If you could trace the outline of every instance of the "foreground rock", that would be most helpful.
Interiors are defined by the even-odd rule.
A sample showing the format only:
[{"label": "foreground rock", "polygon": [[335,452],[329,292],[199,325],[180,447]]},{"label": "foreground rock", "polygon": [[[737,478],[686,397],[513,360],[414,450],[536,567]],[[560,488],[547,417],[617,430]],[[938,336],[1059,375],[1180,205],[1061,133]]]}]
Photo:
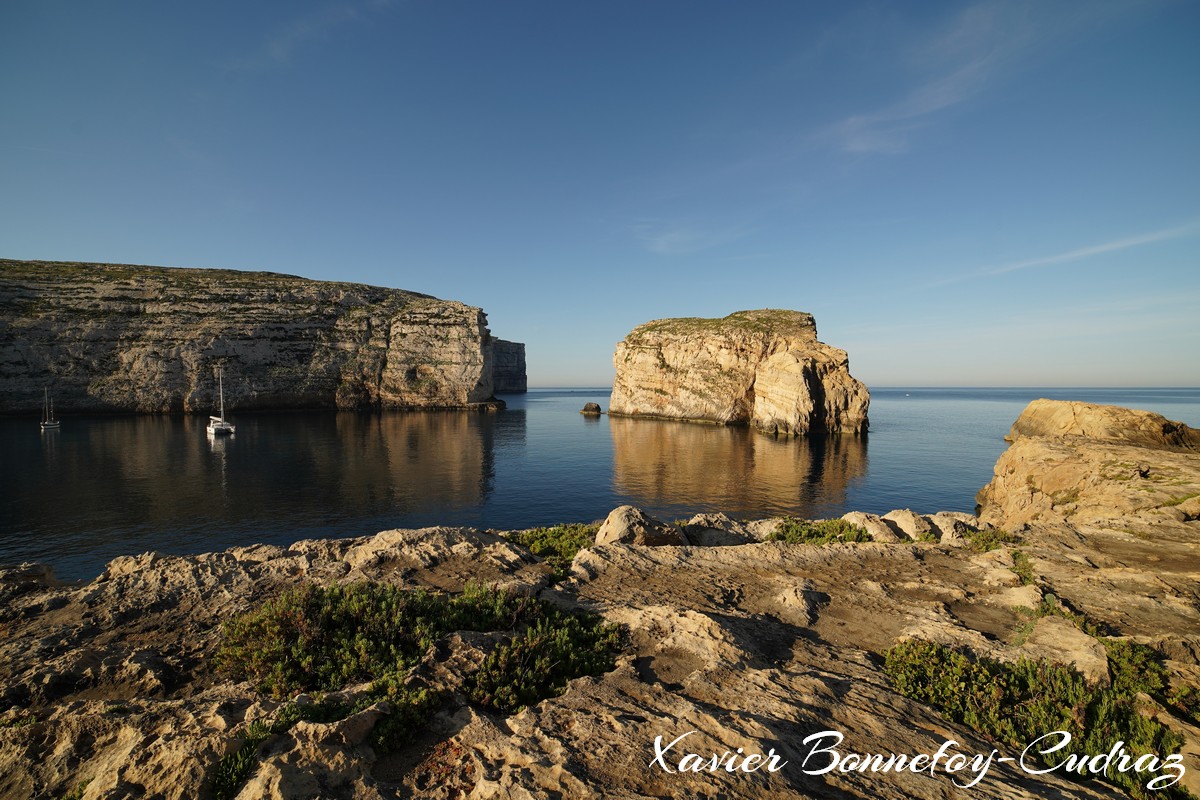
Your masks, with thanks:
[{"label": "foreground rock", "polygon": [[595,538],[596,544],[627,544],[651,546],[677,546],[689,544],[685,535],[673,526],[652,518],[633,506],[626,505],[619,507],[609,514],[598,530]]},{"label": "foreground rock", "polygon": [[1151,412],[1083,402],[1040,399],[1031,402],[1016,421],[1006,439],[1011,442],[1023,437],[1079,437],[1099,442],[1114,442],[1158,449],[1200,450],[1200,431]]},{"label": "foreground rock", "polygon": [[1151,413],[1085,403],[1039,400],[1032,402],[1013,425],[1009,438],[1013,443],[997,462],[993,479],[977,496],[984,517],[1001,526],[1016,527],[1033,523],[1072,523],[1160,539],[1170,531],[1189,531],[1176,525],[1197,519],[1200,508],[1200,431]]},{"label": "foreground rock", "polygon": [[0,260],[0,413],[39,411],[47,381],[59,411],[191,412],[216,408],[216,366],[223,365],[226,408],[335,408],[344,409],[466,407],[491,402],[494,391],[525,391],[524,345],[492,338],[482,309],[414,293],[350,283],[322,282],[271,273]]},{"label": "foreground rock", "polygon": [[[1036,441],[1073,451],[1095,469],[1073,503],[1044,505],[1042,518],[1022,521],[1026,508],[993,486],[981,494],[983,518],[907,510],[845,516],[869,530],[874,542],[814,546],[764,541],[779,521],[738,522],[717,514],[697,516],[675,528],[628,507],[611,516],[617,540],[643,530],[685,535],[690,545],[603,543],[578,552],[566,581],[553,585],[550,566],[498,535],[451,528],[385,532],[369,538],[300,542],[287,548],[259,546],[193,557],[140,556],[115,560],[99,579],[83,587],[57,586],[51,573],[33,566],[0,575],[0,797],[61,797],[87,781],[84,800],[133,796],[203,799],[216,762],[237,747],[250,722],[268,717],[280,704],[223,679],[211,667],[222,621],[295,582],[340,583],[368,580],[454,591],[471,578],[510,586],[562,605],[594,609],[629,628],[630,644],[613,672],[572,682],[567,692],[507,718],[479,711],[455,693],[451,673],[478,663],[478,651],[465,633],[437,644],[419,668],[430,681],[447,680],[452,698],[408,750],[379,758],[366,743],[366,734],[388,711],[376,706],[329,724],[303,723],[261,744],[257,768],[238,797],[419,798],[601,797],[860,798],[1093,798],[1122,796],[1099,783],[1025,774],[998,761],[971,790],[957,789],[944,772],[805,772],[806,737],[829,730],[845,734],[844,753],[931,754],[952,738],[958,752],[988,754],[997,745],[897,693],[883,670],[881,653],[914,636],[1004,661],[1033,657],[1073,666],[1098,685],[1109,679],[1104,645],[1064,615],[1036,616],[1051,600],[1164,656],[1172,689],[1200,686],[1200,522],[1171,513],[1187,503],[1105,513],[1106,484],[1133,480],[1087,448],[1127,448],[1118,460],[1146,466],[1172,492],[1200,491],[1200,466],[1191,453],[1062,437],[1022,437],[1009,452]],[[740,749],[788,762],[778,770],[678,772],[684,754],[710,756]],[[1185,785],[1200,790],[1200,729],[1146,696],[1146,710],[1185,736]],[[1025,458],[997,465],[997,480],[1023,484],[1034,495],[1066,461]],[[978,543],[1002,538],[988,521],[1019,531],[1023,541],[986,550]],[[655,740],[665,747],[679,740],[656,765]]]},{"label": "foreground rock", "polygon": [[741,311],[721,319],[686,318],[657,320],[640,326],[618,343],[614,357],[616,372],[609,410],[610,415],[647,416],[738,425],[745,423],[772,434],[797,435],[819,432],[860,434],[867,430],[869,397],[866,387],[849,374],[847,353],[819,342],[813,317],[802,312],[779,310]]}]

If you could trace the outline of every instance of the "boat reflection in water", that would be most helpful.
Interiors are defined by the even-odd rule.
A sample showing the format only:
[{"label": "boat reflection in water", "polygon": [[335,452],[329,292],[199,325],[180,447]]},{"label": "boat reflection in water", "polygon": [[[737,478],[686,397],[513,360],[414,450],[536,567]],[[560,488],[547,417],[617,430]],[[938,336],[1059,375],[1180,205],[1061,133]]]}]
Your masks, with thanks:
[{"label": "boat reflection in water", "polygon": [[194,416],[82,417],[52,454],[44,436],[28,440],[15,432],[19,419],[9,424],[13,459],[0,464],[0,476],[12,490],[9,503],[0,509],[0,562],[35,560],[52,564],[60,577],[93,577],[115,556],[154,551],[169,553],[209,552],[251,543],[286,545],[299,539],[367,535],[390,528],[448,524],[473,524],[492,493],[495,479],[494,449],[503,432],[520,437],[524,414],[506,416],[502,426],[494,415],[465,412],[239,414],[235,444],[229,436],[204,436],[208,419]]}]

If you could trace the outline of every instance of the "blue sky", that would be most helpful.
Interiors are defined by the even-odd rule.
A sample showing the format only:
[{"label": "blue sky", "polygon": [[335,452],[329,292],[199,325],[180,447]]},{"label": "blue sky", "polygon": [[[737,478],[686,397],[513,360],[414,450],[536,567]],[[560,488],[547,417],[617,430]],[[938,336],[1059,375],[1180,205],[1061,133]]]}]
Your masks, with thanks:
[{"label": "blue sky", "polygon": [[852,372],[869,385],[1200,386],[1200,4],[1189,2],[808,3],[785,1],[483,2],[96,3],[17,1],[0,6],[0,257],[254,269],[411,289],[484,307],[495,335],[526,342],[532,385],[605,385],[611,380],[613,345],[638,323],[667,316],[720,316],[743,308],[782,307],[813,312],[823,341],[849,350]]}]

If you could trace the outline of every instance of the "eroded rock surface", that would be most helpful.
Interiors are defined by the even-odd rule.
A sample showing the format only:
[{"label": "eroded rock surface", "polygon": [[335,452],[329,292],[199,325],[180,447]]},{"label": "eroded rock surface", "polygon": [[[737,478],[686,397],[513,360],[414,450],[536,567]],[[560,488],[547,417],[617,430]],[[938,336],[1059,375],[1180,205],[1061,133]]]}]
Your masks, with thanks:
[{"label": "eroded rock surface", "polygon": [[1031,402],[1017,419],[1006,438],[1010,441],[1023,437],[1079,437],[1095,441],[1115,442],[1159,449],[1200,450],[1200,432],[1182,423],[1169,420],[1156,413],[1114,406],[1072,401],[1039,399]]},{"label": "eroded rock surface", "polygon": [[686,318],[657,320],[637,327],[618,344],[614,356],[615,375],[609,414],[658,417],[729,424],[750,424],[763,431],[787,435],[802,435],[817,431],[858,434],[867,431],[869,395],[865,386],[849,375],[847,353],[819,342],[813,317],[803,312],[779,310],[740,311],[721,319]]},{"label": "eroded rock surface", "polygon": [[653,546],[676,546],[689,544],[686,536],[678,529],[673,526],[651,517],[635,507],[627,505],[613,510],[604,521],[597,532],[595,539],[597,544],[629,544]]},{"label": "eroded rock surface", "polygon": [[204,412],[216,408],[217,366],[223,366],[226,409],[464,407],[489,402],[495,391],[524,391],[524,345],[492,338],[482,309],[414,293],[350,283],[323,282],[270,273],[72,263],[0,260],[0,413],[40,410],[44,386],[49,384],[58,411]]},{"label": "eroded rock surface", "polygon": [[[249,721],[270,716],[280,704],[221,678],[210,665],[222,621],[293,583],[376,581],[454,591],[470,579],[506,585],[568,607],[586,607],[628,627],[629,644],[612,673],[574,680],[566,693],[506,718],[468,705],[454,676],[480,663],[479,635],[452,635],[432,649],[419,669],[425,678],[453,695],[409,749],[381,758],[372,751],[365,735],[388,711],[376,706],[329,724],[302,723],[260,745],[256,769],[238,797],[421,798],[603,797],[858,798],[1093,798],[1121,796],[1101,784],[1030,775],[998,762],[970,791],[956,788],[944,772],[804,774],[805,737],[832,729],[845,735],[844,753],[931,754],[952,738],[961,753],[990,753],[995,744],[894,691],[880,655],[899,641],[919,637],[1006,662],[1032,656],[1071,666],[1099,685],[1109,680],[1104,644],[1077,619],[1155,649],[1164,659],[1172,689],[1200,686],[1200,522],[1177,510],[1186,503],[1104,507],[1126,480],[1107,460],[1146,466],[1165,492],[1192,492],[1200,471],[1195,454],[1111,442],[1021,436],[1010,449],[1023,457],[997,465],[997,481],[1041,488],[1073,457],[1085,459],[1078,498],[1040,502],[1041,518],[994,486],[983,495],[982,517],[903,510],[880,516],[852,513],[845,518],[870,530],[872,543],[809,545],[763,541],[779,521],[744,522],[709,513],[679,525],[690,545],[603,543],[578,552],[566,582],[551,584],[551,567],[503,537],[455,527],[385,532],[374,537],[251,547],[186,558],[145,555],[114,560],[99,579],[83,586],[58,586],[51,573],[33,566],[0,575],[0,797],[60,797],[90,779],[81,797],[204,797],[216,762],[237,747]],[[674,770],[683,754],[772,753],[787,763],[779,771],[671,773],[654,764],[656,738],[665,745],[683,736],[662,762]],[[1185,786],[1200,791],[1200,730],[1147,696],[1145,710],[1184,735]],[[623,508],[622,520],[645,517]],[[1005,540],[997,523],[1021,541]],[[1045,615],[1047,605],[1071,612]]]}]

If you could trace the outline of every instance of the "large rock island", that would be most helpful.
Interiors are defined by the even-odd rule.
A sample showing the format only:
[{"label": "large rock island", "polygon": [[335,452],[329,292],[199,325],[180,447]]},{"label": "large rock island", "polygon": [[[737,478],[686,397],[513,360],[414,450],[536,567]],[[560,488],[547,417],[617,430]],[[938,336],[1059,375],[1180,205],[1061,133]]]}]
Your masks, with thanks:
[{"label": "large rock island", "polygon": [[802,435],[819,432],[860,434],[867,431],[869,394],[865,386],[849,374],[846,352],[819,342],[813,316],[797,311],[767,309],[737,312],[721,319],[685,318],[655,320],[637,327],[618,344],[613,358],[616,371],[609,412],[616,415],[658,417],[736,425],[750,424],[761,431],[786,435]]},{"label": "large rock island", "polygon": [[524,388],[524,346],[492,337],[482,309],[417,293],[352,283],[316,281],[275,273],[77,263],[0,260],[0,413],[29,412],[41,407],[44,386],[49,386],[58,410],[73,411],[191,412],[214,408],[218,366],[223,369],[226,406],[234,409],[329,408],[345,409],[478,407],[493,400],[498,371],[503,389]]}]

